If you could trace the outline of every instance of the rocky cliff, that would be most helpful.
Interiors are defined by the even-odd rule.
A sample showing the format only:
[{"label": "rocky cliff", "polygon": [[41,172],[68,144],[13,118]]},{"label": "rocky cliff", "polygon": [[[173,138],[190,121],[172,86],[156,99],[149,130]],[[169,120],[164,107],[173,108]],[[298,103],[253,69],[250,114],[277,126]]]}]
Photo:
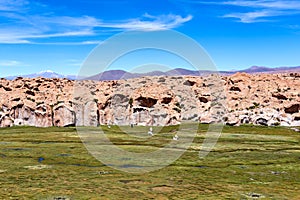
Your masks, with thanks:
[{"label": "rocky cliff", "polygon": [[229,125],[236,125],[247,123],[266,125],[300,126],[300,74],[296,73],[280,74],[263,74],[251,75],[244,73],[238,73],[231,76],[218,77],[214,75],[206,77],[179,76],[175,77],[164,76],[136,78],[127,80],[109,81],[72,81],[67,79],[25,78],[18,78],[12,81],[0,79],[0,127],[6,127],[16,125],[24,125],[45,127],[52,126],[97,126],[101,124],[112,124],[127,125],[131,124],[146,125],[165,125],[178,124],[183,120],[198,121],[205,123],[223,122]]}]

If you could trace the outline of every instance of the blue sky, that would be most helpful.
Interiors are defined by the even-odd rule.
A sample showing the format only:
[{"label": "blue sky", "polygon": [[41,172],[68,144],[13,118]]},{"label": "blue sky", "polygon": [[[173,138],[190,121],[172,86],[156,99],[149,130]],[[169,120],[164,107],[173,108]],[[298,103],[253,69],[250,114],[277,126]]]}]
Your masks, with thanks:
[{"label": "blue sky", "polygon": [[[89,54],[99,43],[116,34],[124,31],[135,30],[150,31],[172,29],[180,32],[192,38],[205,48],[216,64],[219,70],[244,69],[254,65],[259,66],[277,67],[282,66],[300,66],[300,0],[254,0],[250,1],[232,0],[169,0],[163,1],[151,0],[68,0],[57,1],[51,0],[0,0],[0,76],[32,73],[47,70],[52,70],[62,74],[77,74],[82,63]],[[129,69],[135,62],[130,63],[129,59],[124,59],[124,63],[119,62],[121,69]],[[186,67],[184,66],[172,66],[176,67]]]}]

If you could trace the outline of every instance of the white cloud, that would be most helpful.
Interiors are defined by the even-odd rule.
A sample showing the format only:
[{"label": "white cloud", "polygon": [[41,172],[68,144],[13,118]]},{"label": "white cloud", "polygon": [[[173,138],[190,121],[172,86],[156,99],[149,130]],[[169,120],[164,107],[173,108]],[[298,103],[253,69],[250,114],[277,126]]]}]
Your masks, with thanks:
[{"label": "white cloud", "polygon": [[69,59],[65,61],[68,67],[69,66],[80,67],[82,65],[83,61],[84,60],[74,59]]},{"label": "white cloud", "polygon": [[245,1],[239,0],[235,0],[237,1],[226,1],[222,2],[222,4],[229,5],[240,6],[245,7],[262,8],[266,8],[280,10],[299,10],[300,8],[300,3],[299,1],[295,1],[283,0],[285,1],[279,0],[254,0],[250,1],[246,0]]},{"label": "white cloud", "polygon": [[227,14],[222,17],[227,18],[235,18],[239,19],[240,22],[245,23],[263,22],[269,21],[271,20],[266,19],[267,17],[276,16],[277,16],[277,13],[275,12],[270,11],[266,10],[262,10],[264,11],[249,12],[245,13],[235,13]]},{"label": "white cloud", "polygon": [[86,36],[90,36],[95,34],[93,31],[89,30],[76,31],[66,32],[55,33],[49,34],[41,32],[43,31],[38,31],[30,29],[26,30],[20,29],[21,30],[11,29],[0,29],[0,43],[7,44],[24,44],[35,43],[29,39],[33,39],[48,38],[63,37],[73,37]]},{"label": "white cloud", "polygon": [[85,41],[81,42],[81,44],[90,45],[95,44],[99,44],[103,41],[99,41],[95,40],[94,41],[90,40],[91,41]]},{"label": "white cloud", "polygon": [[288,25],[288,28],[297,30],[300,29],[300,25]]},{"label": "white cloud", "polygon": [[97,19],[93,17],[89,16],[74,17],[68,16],[33,16],[31,17],[33,22],[41,22],[44,24],[52,25],[51,24],[62,26],[64,26],[71,27],[69,26],[84,27],[94,27],[99,25],[100,23],[101,22]]},{"label": "white cloud", "polygon": [[22,63],[22,62],[14,60],[0,60],[0,67],[11,67],[20,66],[24,66],[26,65]]},{"label": "white cloud", "polygon": [[26,9],[26,6],[30,3],[26,0],[0,0],[0,11],[18,11]]},{"label": "white cloud", "polygon": [[93,40],[89,41],[85,41],[71,42],[31,42],[31,44],[42,45],[97,45],[101,43],[103,41],[96,41],[98,40],[92,41]]},{"label": "white cloud", "polygon": [[185,17],[173,14],[154,16],[147,14],[141,17],[133,19],[118,20],[111,22],[104,21],[91,16],[58,16],[51,12],[43,12],[38,9],[43,8],[47,6],[28,0],[0,0],[0,15],[2,22],[0,29],[0,43],[5,44],[26,44],[30,43],[35,44],[40,44],[44,41],[40,39],[46,38],[48,40],[45,44],[55,44],[55,38],[73,38],[77,37],[83,41],[66,43],[62,42],[56,43],[59,44],[69,45],[79,44],[83,45],[94,44],[99,41],[87,41],[87,38],[91,36],[97,36],[106,32],[121,31],[132,30],[151,31],[169,29],[175,28],[191,20],[193,16],[189,15]]},{"label": "white cloud", "polygon": [[271,21],[270,18],[273,17],[292,15],[299,14],[300,12],[300,2],[298,1],[291,1],[285,0],[287,1],[269,0],[261,0],[245,1],[238,0],[234,1],[228,1],[222,2],[222,4],[243,7],[252,8],[257,10],[249,12],[232,13],[224,15],[223,17],[236,18],[237,18],[243,23],[249,23],[262,22]]},{"label": "white cloud", "polygon": [[[169,29],[175,28],[191,20],[192,16],[190,15],[183,17],[179,15],[171,15],[173,14],[166,15],[154,16],[147,14],[140,18],[136,19],[131,19],[113,22],[105,22],[90,16],[73,17],[67,16],[24,16],[15,13],[13,14],[9,14],[3,15],[9,19],[15,20],[14,24],[3,26],[0,30],[0,43],[14,43],[12,44],[21,43],[19,44],[32,43],[39,44],[39,42],[35,42],[34,39],[65,37],[78,37],[99,35],[102,31],[107,30],[115,31],[134,30],[151,31]],[[92,44],[89,42],[83,42],[80,44]]]},{"label": "white cloud", "polygon": [[[246,10],[248,11],[233,13],[229,13],[222,16],[224,18],[237,18],[239,22],[245,23],[266,22],[273,21],[272,18],[275,17],[292,15],[296,15],[300,14],[300,1],[292,0],[240,0],[218,1],[199,1],[189,1],[189,3],[207,4],[225,6],[234,6],[248,9]],[[249,11],[249,9],[253,9]]]},{"label": "white cloud", "polygon": [[93,31],[89,30],[83,30],[81,31],[75,31],[65,32],[49,34],[44,34],[28,35],[24,35],[22,36],[29,39],[32,38],[46,38],[61,37],[65,37],[76,36],[74,37],[83,36],[88,36],[95,35],[95,33]]},{"label": "white cloud", "polygon": [[29,44],[32,43],[28,40],[26,40],[11,38],[7,38],[1,39],[1,36],[0,39],[0,43],[5,44]]},{"label": "white cloud", "polygon": [[[0,43],[5,44],[25,44],[37,42],[36,40],[43,38],[72,37],[92,36],[95,35],[94,27],[98,24],[97,19],[87,16],[72,17],[68,16],[55,16],[43,13],[37,9],[46,6],[35,2],[30,2],[26,0],[0,0],[0,15],[1,19],[0,36]],[[33,7],[34,11],[30,9]]]},{"label": "white cloud", "polygon": [[144,19],[133,19],[115,23],[103,23],[98,26],[102,26],[100,27],[114,28],[126,30],[136,30],[149,31],[162,30],[175,28],[191,20],[192,16],[190,15],[183,17],[179,15],[171,15],[173,14],[166,15],[154,16],[147,14],[143,15]]}]

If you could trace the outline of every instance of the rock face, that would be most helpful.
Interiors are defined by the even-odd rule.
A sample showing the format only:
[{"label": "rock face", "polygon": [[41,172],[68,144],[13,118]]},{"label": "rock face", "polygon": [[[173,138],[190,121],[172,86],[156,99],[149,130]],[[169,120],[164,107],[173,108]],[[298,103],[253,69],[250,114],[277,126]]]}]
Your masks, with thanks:
[{"label": "rock face", "polygon": [[18,78],[12,81],[0,79],[0,127],[4,127],[24,125],[44,127],[53,126],[97,126],[103,124],[127,125],[132,124],[156,126],[174,125],[186,120],[207,123],[222,122],[231,126],[249,123],[270,126],[280,125],[285,126],[300,126],[300,75],[296,73],[288,74],[263,74],[251,75],[244,73],[238,73],[231,76],[219,77],[215,75],[204,77],[194,77],[186,76],[168,77],[164,76],[139,78],[115,81],[73,81],[65,79],[25,78]]}]

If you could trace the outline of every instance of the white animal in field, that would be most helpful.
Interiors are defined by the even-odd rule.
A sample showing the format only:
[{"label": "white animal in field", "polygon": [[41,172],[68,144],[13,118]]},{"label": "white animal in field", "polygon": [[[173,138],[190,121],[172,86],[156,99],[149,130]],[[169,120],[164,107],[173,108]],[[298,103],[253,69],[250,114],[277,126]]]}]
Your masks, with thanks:
[{"label": "white animal in field", "polygon": [[148,132],[148,135],[153,136],[153,130],[151,126]]},{"label": "white animal in field", "polygon": [[176,134],[172,137],[174,138],[172,139],[177,141],[179,138],[177,134]]}]

